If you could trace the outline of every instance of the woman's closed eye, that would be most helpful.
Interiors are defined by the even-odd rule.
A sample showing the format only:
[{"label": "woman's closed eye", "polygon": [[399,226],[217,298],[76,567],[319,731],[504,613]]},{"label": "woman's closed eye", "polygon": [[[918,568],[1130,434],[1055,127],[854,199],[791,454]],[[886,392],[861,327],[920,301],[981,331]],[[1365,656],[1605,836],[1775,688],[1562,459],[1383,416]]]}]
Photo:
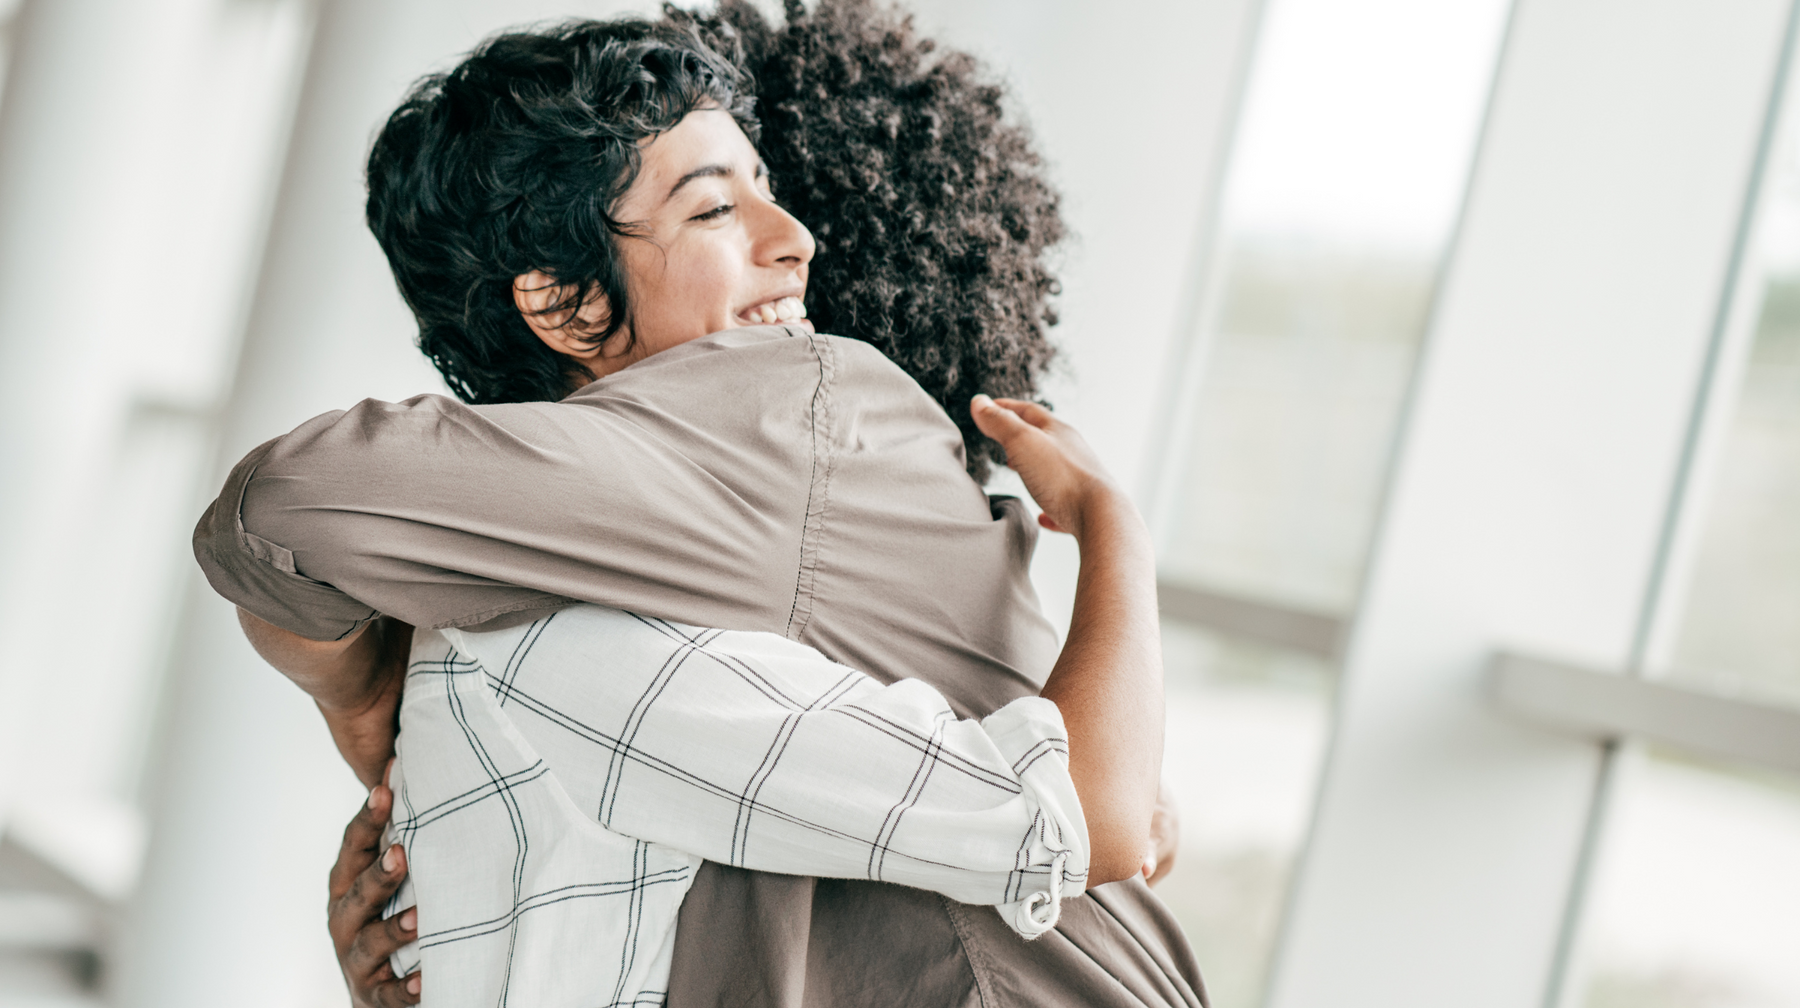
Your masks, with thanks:
[{"label": "woman's closed eye", "polygon": [[691,218],[690,220],[703,222],[721,218],[731,213],[735,208],[735,204],[722,204]]}]

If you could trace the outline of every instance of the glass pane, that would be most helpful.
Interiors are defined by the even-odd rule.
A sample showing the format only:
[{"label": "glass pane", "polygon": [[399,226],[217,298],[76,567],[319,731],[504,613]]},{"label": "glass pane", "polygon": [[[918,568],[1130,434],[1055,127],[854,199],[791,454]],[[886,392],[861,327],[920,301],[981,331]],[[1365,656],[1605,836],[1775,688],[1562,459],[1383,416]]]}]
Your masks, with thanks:
[{"label": "glass pane", "polygon": [[1767,274],[1755,337],[1714,484],[1708,488],[1708,509],[1669,676],[1711,690],[1800,706],[1800,149],[1800,139],[1791,128],[1779,157],[1764,221],[1761,259]]},{"label": "glass pane", "polygon": [[[1683,761],[1673,754],[1657,753],[1623,763],[1588,912],[1582,1003],[1588,1008],[1769,1008],[1800,1005],[1800,778]],[[1697,504],[1704,509],[1664,676],[1689,686],[1761,702],[1800,706],[1800,128],[1791,96],[1788,117],[1777,143],[1749,263],[1759,277],[1752,343],[1732,402],[1717,467],[1697,491]]]},{"label": "glass pane", "polygon": [[1800,1004],[1800,782],[1684,762],[1669,754],[1657,754],[1622,768],[1620,796],[1611,811],[1608,840],[1592,899],[1585,1008],[1790,1008]]},{"label": "glass pane", "polygon": [[1790,82],[1786,118],[1773,157],[1750,263],[1762,278],[1754,337],[1727,431],[1718,470],[1703,495],[1704,521],[1671,660],[1670,677],[1705,689],[1800,706],[1800,520],[1800,342],[1800,109],[1794,108],[1795,84]]},{"label": "glass pane", "polygon": [[1426,320],[1438,264],[1461,196],[1504,13],[1500,0],[1448,5],[1419,0],[1275,0],[1269,9],[1224,200],[1218,261],[1198,339],[1198,385],[1174,449],[1159,527],[1163,569],[1169,580],[1327,614],[1346,614],[1353,606],[1405,390]]},{"label": "glass pane", "polygon": [[1244,234],[1230,248],[1219,328],[1212,342],[1190,442],[1180,464],[1180,519],[1166,524],[1162,565],[1166,578],[1313,611],[1344,614],[1353,607],[1391,444],[1430,297],[1436,259],[1425,251],[1347,249],[1334,242]]},{"label": "glass pane", "polygon": [[1332,678],[1328,665],[1313,656],[1248,645],[1182,624],[1166,623],[1163,636],[1167,689],[1166,766],[1180,770],[1167,776],[1181,814],[1181,840],[1175,868],[1156,890],[1180,920],[1200,958],[1212,1003],[1219,1008],[1259,1004],[1294,855],[1304,838],[1328,727]]},{"label": "glass pane", "polygon": [[[1501,0],[1446,4],[1423,0],[1273,0],[1267,9],[1221,210],[1220,238],[1195,343],[1197,359],[1166,463],[1155,516],[1163,581],[1218,596],[1343,620],[1353,610],[1395,435],[1442,255],[1462,189],[1505,11]],[[1335,664],[1321,655],[1248,643],[1222,624],[1203,627],[1167,621],[1164,630],[1169,705],[1165,774],[1182,810],[1182,845],[1176,869],[1158,887],[1193,941],[1215,1008],[1253,1008],[1261,1002],[1291,871],[1306,833],[1329,729]]]}]

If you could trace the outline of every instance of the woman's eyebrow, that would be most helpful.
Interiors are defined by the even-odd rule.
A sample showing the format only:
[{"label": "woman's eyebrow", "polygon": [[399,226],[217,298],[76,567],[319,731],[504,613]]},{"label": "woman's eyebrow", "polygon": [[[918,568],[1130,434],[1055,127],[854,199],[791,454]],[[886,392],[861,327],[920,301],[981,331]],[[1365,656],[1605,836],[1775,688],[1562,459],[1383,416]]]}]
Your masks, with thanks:
[{"label": "woman's eyebrow", "polygon": [[669,191],[664,200],[665,205],[671,199],[686,185],[690,182],[700,178],[713,177],[729,177],[734,174],[734,170],[730,165],[722,164],[710,164],[694,169],[680,178]]}]

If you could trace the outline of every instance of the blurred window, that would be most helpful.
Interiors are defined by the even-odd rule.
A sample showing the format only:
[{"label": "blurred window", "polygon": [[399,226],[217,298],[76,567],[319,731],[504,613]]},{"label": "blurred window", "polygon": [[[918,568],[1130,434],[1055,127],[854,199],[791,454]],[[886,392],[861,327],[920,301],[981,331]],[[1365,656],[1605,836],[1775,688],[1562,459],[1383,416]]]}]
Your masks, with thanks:
[{"label": "blurred window", "polygon": [[1588,959],[1580,1004],[1587,1008],[1789,1008],[1800,1003],[1800,781],[1772,774],[1688,761],[1674,754],[1656,751],[1627,760],[1609,817],[1609,833],[1594,883],[1585,942]]},{"label": "blurred window", "polygon": [[1500,0],[1447,5],[1418,0],[1271,0],[1265,12],[1195,325],[1174,403],[1153,515],[1162,569],[1169,718],[1165,770],[1182,808],[1182,847],[1178,868],[1158,888],[1193,940],[1217,1008],[1251,1008],[1261,1002],[1291,868],[1306,834],[1329,727],[1339,637],[1353,612],[1410,375],[1467,173],[1506,11]]},{"label": "blurred window", "polygon": [[[1585,935],[1584,1008],[1772,1008],[1800,1004],[1800,776],[1693,762],[1672,753],[1629,753],[1624,762],[1595,879]],[[1664,678],[1684,686],[1761,703],[1800,707],[1800,122],[1790,81],[1785,125],[1775,147],[1749,262],[1758,274],[1755,332],[1727,416],[1721,451],[1697,500],[1701,511],[1696,547],[1678,603],[1674,639]]]}]

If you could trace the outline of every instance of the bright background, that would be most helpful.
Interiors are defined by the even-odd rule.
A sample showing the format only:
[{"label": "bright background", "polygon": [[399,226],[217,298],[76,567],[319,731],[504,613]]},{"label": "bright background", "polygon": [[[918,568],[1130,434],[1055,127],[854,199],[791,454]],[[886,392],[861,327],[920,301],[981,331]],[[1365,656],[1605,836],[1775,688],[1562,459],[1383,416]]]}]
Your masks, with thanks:
[{"label": "bright background", "polygon": [[[1005,78],[1067,198],[1061,364],[1048,394],[1139,496],[1161,549],[1169,712],[1165,774],[1183,807],[1179,867],[1159,888],[1194,941],[1216,1007],[1775,1008],[1800,1006],[1800,773],[1630,740],[1605,744],[1522,723],[1495,709],[1481,687],[1488,656],[1512,648],[1784,710],[1800,709],[1800,130],[1785,94],[1789,3],[1678,0],[917,0],[919,23]],[[305,697],[255,659],[188,559],[186,532],[230,460],[312,415],[356,401],[440,390],[360,214],[365,145],[407,84],[505,25],[646,8],[598,0],[0,0],[0,864],[0,1006],[344,1004],[320,909],[338,832],[363,797]],[[1047,538],[1033,570],[1048,610],[1065,624],[1076,562],[1071,543]]]}]

